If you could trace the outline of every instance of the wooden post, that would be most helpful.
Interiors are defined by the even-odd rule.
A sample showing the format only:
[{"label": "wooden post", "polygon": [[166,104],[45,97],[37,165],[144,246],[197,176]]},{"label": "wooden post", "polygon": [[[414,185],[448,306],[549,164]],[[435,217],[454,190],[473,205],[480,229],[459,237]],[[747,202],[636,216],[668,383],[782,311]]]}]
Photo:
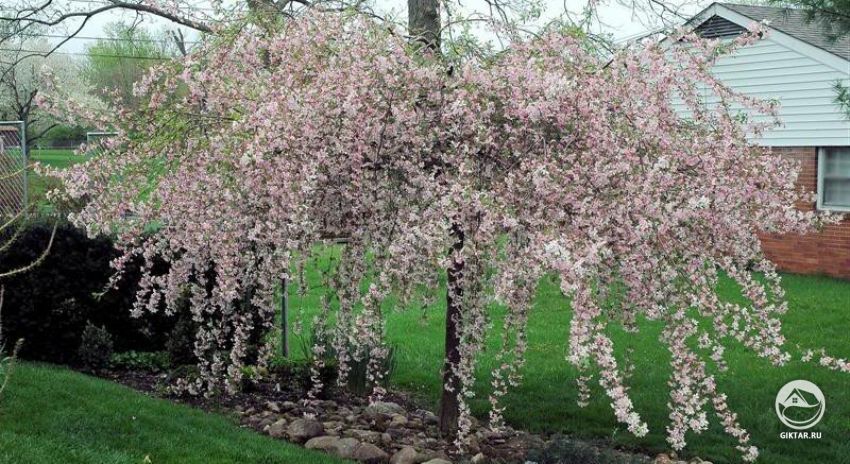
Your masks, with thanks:
[{"label": "wooden post", "polygon": [[281,282],[281,338],[282,354],[284,358],[290,358],[290,352],[288,330],[288,281],[285,277]]}]

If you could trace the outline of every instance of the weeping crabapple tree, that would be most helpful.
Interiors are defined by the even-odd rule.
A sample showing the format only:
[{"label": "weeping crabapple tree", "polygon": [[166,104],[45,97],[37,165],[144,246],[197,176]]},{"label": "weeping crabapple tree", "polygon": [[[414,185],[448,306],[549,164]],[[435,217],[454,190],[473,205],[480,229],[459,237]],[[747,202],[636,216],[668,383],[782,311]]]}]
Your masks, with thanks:
[{"label": "weeping crabapple tree", "polygon": [[[147,263],[134,312],[179,311],[179,299],[188,297],[197,328],[198,377],[179,381],[175,387],[193,393],[234,392],[241,382],[245,363],[265,364],[272,352],[268,345],[249,361],[251,334],[270,332],[275,312],[275,289],[282,278],[303,280],[305,262],[328,237],[347,237],[330,284],[334,297],[323,301],[312,330],[331,340],[338,357],[342,383],[354,359],[368,359],[374,399],[381,397],[381,361],[387,354],[385,317],[389,311],[431,306],[444,270],[457,270],[447,292],[459,309],[456,318],[459,342],[449,388],[460,400],[457,440],[462,445],[471,428],[470,408],[477,363],[489,329],[502,338],[496,370],[491,371],[490,426],[502,424],[502,397],[521,380],[531,302],[542,276],[553,273],[571,302],[573,317],[563,332],[568,339],[568,361],[579,369],[580,400],[587,403],[594,378],[608,397],[615,416],[632,434],[645,435],[648,429],[629,397],[629,360],[617,359],[610,331],[617,326],[636,333],[643,317],[663,325],[659,340],[671,353],[669,444],[676,449],[684,448],[686,433],[706,430],[711,409],[749,461],[758,454],[715,382],[712,369],[723,369],[723,341],[734,338],[779,366],[789,360],[778,318],[787,308],[778,274],[762,254],[756,232],[803,232],[822,220],[792,207],[802,194],[795,189],[796,165],[748,144],[745,135],[765,129],[728,109],[735,106],[774,116],[775,106],[736,95],[713,79],[707,70],[718,55],[758,38],[750,33],[729,46],[683,34],[681,48],[648,44],[602,61],[580,40],[559,32],[517,42],[497,55],[447,66],[436,57],[418,52],[393,28],[362,17],[313,13],[271,29],[235,28],[175,64],[159,66],[136,90],[148,103],[140,114],[119,113],[126,124],[105,154],[59,173],[67,196],[84,204],[70,219],[93,234],[114,234],[125,254],[114,263],[119,273],[130,258],[140,257]],[[748,305],[720,301],[714,290],[721,272],[739,282]],[[495,301],[508,308],[503,324],[496,328],[487,311]],[[709,88],[723,103],[706,107],[700,99]],[[675,112],[672,101],[682,101],[692,116],[685,121]],[[153,263],[160,258],[169,264],[167,273],[155,273]],[[829,358],[831,368],[849,370],[848,362]]]}]

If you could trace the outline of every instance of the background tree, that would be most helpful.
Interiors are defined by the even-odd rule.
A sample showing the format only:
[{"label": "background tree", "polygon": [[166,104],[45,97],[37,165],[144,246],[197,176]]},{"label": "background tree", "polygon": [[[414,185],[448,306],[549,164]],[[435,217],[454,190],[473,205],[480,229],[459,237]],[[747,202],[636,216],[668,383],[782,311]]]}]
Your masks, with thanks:
[{"label": "background tree", "polygon": [[83,75],[87,83],[98,92],[100,98],[108,100],[117,99],[120,106],[135,108],[139,103],[139,99],[133,95],[133,87],[148,71],[153,65],[185,53],[185,43],[180,36],[172,36],[170,30],[157,37],[178,37],[178,41],[156,37],[141,25],[129,24],[119,22],[108,25],[105,29],[106,37],[87,47],[87,56],[83,65]]},{"label": "background tree", "polygon": [[69,56],[59,55],[41,56],[53,46],[44,39],[22,38],[16,41],[9,40],[0,45],[0,120],[18,120],[27,122],[27,142],[30,147],[50,130],[63,122],[61,117],[41,111],[38,104],[38,96],[46,84],[47,74],[52,73],[61,76],[70,93],[78,100],[94,104],[90,99],[87,85],[82,81],[79,63]]},{"label": "background tree", "polygon": [[810,20],[817,21],[830,32],[833,38],[841,37],[850,34],[850,1],[846,0],[771,0],[771,3],[780,6],[789,6],[800,8],[807,13]]}]

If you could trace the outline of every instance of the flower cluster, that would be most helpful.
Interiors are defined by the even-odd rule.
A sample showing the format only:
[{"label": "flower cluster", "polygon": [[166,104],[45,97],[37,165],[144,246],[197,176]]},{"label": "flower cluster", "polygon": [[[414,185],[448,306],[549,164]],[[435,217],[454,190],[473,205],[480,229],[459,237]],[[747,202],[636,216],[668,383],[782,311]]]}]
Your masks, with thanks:
[{"label": "flower cluster", "polygon": [[[629,396],[628,365],[617,361],[608,329],[615,324],[636,332],[640,317],[664,324],[661,340],[672,353],[669,441],[676,449],[685,446],[685,433],[705,430],[710,405],[748,458],[757,455],[707,369],[707,362],[722,364],[722,340],[732,337],[778,365],[787,360],[778,317],[786,308],[778,275],[762,255],[756,232],[805,232],[817,222],[813,213],[795,210],[797,166],[746,142],[765,126],[747,122],[747,113],[775,114],[775,106],[736,95],[714,79],[707,69],[730,46],[684,34],[679,47],[646,44],[602,61],[578,39],[557,32],[514,45],[500,54],[447,67],[437,59],[412,51],[400,33],[364,18],[316,13],[284,23],[275,30],[240,27],[197,50],[178,66],[157,68],[136,90],[150,102],[143,113],[129,119],[114,150],[62,173],[69,196],[85,201],[73,220],[91,232],[116,234],[126,255],[114,263],[119,270],[132,255],[146,260],[136,312],[176,311],[178,300],[188,296],[198,328],[196,346],[201,376],[184,386],[200,393],[238,388],[252,335],[271,328],[275,289],[282,278],[294,279],[319,242],[344,236],[346,240],[329,296],[313,324],[336,350],[343,379],[350,360],[369,358],[369,379],[378,387],[387,307],[391,295],[396,307],[429,306],[444,269],[462,269],[448,291],[459,304],[460,362],[452,367],[458,382],[452,385],[461,402],[460,439],[468,432],[476,362],[491,324],[488,308],[494,300],[507,306],[497,370],[492,373],[491,422],[501,423],[500,398],[518,382],[527,345],[526,326],[532,298],[543,274],[555,274],[572,305],[568,361],[580,368],[581,400],[587,402],[593,377],[610,398],[615,416],[638,436],[648,431]],[[748,305],[719,301],[715,289],[721,271],[739,282]],[[721,103],[707,105],[701,100],[710,91]],[[752,266],[764,272],[765,282],[751,278]],[[155,272],[157,259],[168,263],[167,273]],[[691,115],[683,120],[674,101]],[[747,35],[732,47],[755,39]]]}]

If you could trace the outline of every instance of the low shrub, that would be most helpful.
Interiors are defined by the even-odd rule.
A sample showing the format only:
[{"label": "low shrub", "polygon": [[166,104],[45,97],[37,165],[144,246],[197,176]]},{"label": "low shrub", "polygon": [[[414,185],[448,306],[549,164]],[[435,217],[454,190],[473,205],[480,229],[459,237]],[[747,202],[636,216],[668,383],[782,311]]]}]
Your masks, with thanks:
[{"label": "low shrub", "polygon": [[103,327],[98,327],[88,322],[81,336],[81,342],[77,352],[79,362],[86,368],[97,370],[109,367],[111,358],[113,353],[113,340],[111,334]]},{"label": "low shrub", "polygon": [[197,357],[194,352],[194,346],[195,334],[197,327],[187,309],[181,309],[178,316],[175,324],[169,333],[165,346],[167,352],[171,363],[175,366],[188,365],[194,365],[197,361]]},{"label": "low shrub", "polygon": [[[339,369],[337,352],[329,340],[317,340],[313,332],[301,338],[301,351],[308,366],[314,364],[315,358],[312,348],[318,344],[324,348],[323,362],[324,366],[320,372],[320,379],[323,385],[327,386],[335,383],[339,375]],[[368,354],[360,359],[352,359],[348,361],[349,369],[345,386],[353,394],[363,396],[370,393],[372,386],[367,378],[368,365],[371,359]],[[396,347],[392,345],[388,347],[388,355],[380,363],[380,368],[384,375],[379,384],[386,388],[395,372],[397,363],[395,355]],[[305,388],[309,389],[313,385],[309,373],[304,380]],[[347,350],[352,353],[355,350]]]},{"label": "low shrub", "polygon": [[129,352],[114,353],[111,358],[110,363],[110,367],[114,369],[140,371],[161,372],[167,370],[171,365],[168,353],[164,351],[150,352],[128,351]]},{"label": "low shrub", "polygon": [[[4,334],[8,340],[26,339],[19,355],[25,359],[62,363],[73,363],[87,322],[106,329],[113,336],[114,348],[119,351],[156,351],[164,349],[166,340],[175,322],[175,318],[161,314],[147,314],[141,318],[131,318],[130,310],[135,299],[139,274],[137,266],[130,266],[126,275],[115,288],[104,289],[114,272],[109,262],[117,256],[112,241],[105,237],[89,238],[86,233],[68,224],[60,224],[52,248],[43,262],[29,271],[5,279]],[[38,222],[24,226],[13,244],[0,253],[0,260],[7,268],[16,268],[31,263],[42,254],[50,238],[52,223]]]}]

